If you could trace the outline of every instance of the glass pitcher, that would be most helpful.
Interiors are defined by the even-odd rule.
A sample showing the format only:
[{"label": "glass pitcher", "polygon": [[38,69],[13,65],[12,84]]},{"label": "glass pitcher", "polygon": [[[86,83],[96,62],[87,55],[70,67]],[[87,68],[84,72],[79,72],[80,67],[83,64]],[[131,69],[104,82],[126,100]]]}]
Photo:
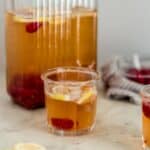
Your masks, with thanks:
[{"label": "glass pitcher", "polygon": [[97,0],[6,0],[7,11],[6,14],[6,44],[7,76],[7,90],[13,101],[18,104],[28,109],[32,109],[44,106],[44,96],[43,83],[40,77],[43,72],[50,68],[65,66],[73,66],[88,67],[96,70],[97,62],[97,4]]}]

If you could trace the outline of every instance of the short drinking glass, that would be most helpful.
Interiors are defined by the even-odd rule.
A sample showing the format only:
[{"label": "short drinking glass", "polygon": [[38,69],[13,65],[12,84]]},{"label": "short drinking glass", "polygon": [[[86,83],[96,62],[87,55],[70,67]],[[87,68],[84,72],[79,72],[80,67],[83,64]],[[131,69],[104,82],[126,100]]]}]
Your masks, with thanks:
[{"label": "short drinking glass", "polygon": [[141,92],[142,98],[142,112],[143,128],[143,136],[144,146],[145,150],[150,150],[150,85],[148,85],[144,87]]},{"label": "short drinking glass", "polygon": [[61,67],[59,68],[51,69],[46,72],[42,75],[42,79],[44,80],[45,96],[46,106],[47,113],[48,127],[50,130],[50,132],[61,135],[78,135],[86,133],[92,130],[95,124],[96,109],[97,95],[97,89],[96,84],[99,74],[94,71],[90,70],[86,68],[74,67]]}]

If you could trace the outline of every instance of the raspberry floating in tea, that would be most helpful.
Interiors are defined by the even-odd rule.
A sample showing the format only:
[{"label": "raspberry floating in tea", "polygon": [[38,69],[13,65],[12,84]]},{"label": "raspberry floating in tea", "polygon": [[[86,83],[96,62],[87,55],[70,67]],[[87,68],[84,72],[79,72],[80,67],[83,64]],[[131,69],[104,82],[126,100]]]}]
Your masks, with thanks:
[{"label": "raspberry floating in tea", "polygon": [[36,22],[30,22],[32,23],[28,23],[26,26],[26,31],[29,33],[33,33],[38,31],[38,30],[42,25],[42,23]]}]

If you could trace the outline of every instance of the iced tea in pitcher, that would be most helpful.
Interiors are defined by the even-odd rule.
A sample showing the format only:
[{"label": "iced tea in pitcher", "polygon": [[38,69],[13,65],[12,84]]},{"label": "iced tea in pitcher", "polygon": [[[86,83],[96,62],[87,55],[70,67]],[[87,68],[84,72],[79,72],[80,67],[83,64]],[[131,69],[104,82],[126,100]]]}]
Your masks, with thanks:
[{"label": "iced tea in pitcher", "polygon": [[[58,3],[56,6],[56,0],[53,6],[60,9],[51,9],[46,7],[32,8],[15,8],[15,10],[9,11],[6,14],[6,38],[7,60],[7,89],[9,94],[15,102],[25,107],[30,109],[44,106],[44,96],[43,83],[40,78],[41,73],[47,69],[56,67],[61,66],[73,66],[88,67],[92,69],[96,69],[97,62],[96,55],[97,22],[97,16],[96,9],[84,6],[74,4],[65,10],[61,10]],[[63,2],[63,6],[66,2]]]}]

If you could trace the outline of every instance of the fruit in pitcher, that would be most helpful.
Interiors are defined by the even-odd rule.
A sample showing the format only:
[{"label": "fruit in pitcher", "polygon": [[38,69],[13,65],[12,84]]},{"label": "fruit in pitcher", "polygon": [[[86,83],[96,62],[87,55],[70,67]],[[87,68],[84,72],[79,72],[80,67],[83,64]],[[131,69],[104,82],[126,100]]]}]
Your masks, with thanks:
[{"label": "fruit in pitcher", "polygon": [[26,30],[28,33],[32,33],[37,32],[37,31],[42,25],[42,23],[36,22],[31,22],[32,23],[28,23],[26,26]]},{"label": "fruit in pitcher", "polygon": [[43,85],[44,87],[42,80],[40,79],[40,75],[16,75],[11,81],[8,88],[8,92],[11,96],[12,97],[14,102],[23,106],[28,109],[33,109],[39,107],[43,107],[44,105],[44,90]]}]

